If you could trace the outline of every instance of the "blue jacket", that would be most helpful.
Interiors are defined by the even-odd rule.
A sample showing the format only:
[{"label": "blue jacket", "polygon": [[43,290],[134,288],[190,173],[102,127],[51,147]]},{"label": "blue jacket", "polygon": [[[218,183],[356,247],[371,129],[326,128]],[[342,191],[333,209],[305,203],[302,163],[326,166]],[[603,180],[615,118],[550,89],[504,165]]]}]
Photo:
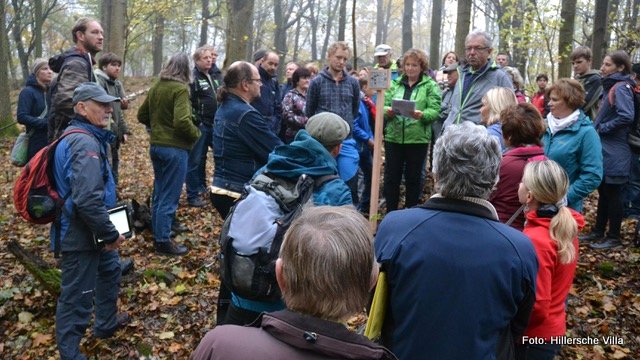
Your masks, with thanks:
[{"label": "blue jacket", "polygon": [[25,87],[19,94],[17,109],[17,119],[19,123],[25,125],[27,132],[32,132],[28,145],[28,157],[29,159],[39,150],[46,146],[48,142],[47,134],[48,128],[46,94],[46,90],[39,85],[34,74],[31,74],[27,79]]},{"label": "blue jacket", "polygon": [[[110,131],[96,127],[78,115],[71,122],[67,130],[80,129],[87,131],[92,135],[82,134],[71,134],[60,141],[56,149],[54,159],[54,172],[56,189],[62,198],[71,192],[65,203],[60,224],[61,252],[80,251],[94,251],[98,249],[93,240],[95,235],[102,239],[108,244],[118,239],[119,233],[109,219],[108,209],[113,208],[116,204],[116,187],[107,156],[107,145],[115,140],[115,135]],[[55,222],[51,228],[51,247],[55,243],[56,227]]]},{"label": "blue jacket", "polygon": [[[338,171],[336,161],[324,147],[304,130],[300,130],[294,139],[290,144],[276,147],[270,155],[265,170],[275,175],[288,178],[296,178],[303,174],[316,178],[327,175],[337,175]],[[352,204],[352,200],[351,193],[345,182],[339,178],[325,182],[319,189],[314,190],[313,197],[313,201],[315,205],[324,205],[339,206]]]},{"label": "blue jacket", "polygon": [[[629,177],[632,155],[627,139],[630,127],[634,120],[634,97],[633,90],[635,83],[629,75],[617,72],[602,79],[603,93],[599,111],[594,123],[595,128],[601,140],[604,166],[605,183],[608,176],[619,177]],[[609,103],[610,97],[608,92],[616,85],[611,96],[614,104]]]},{"label": "blue jacket", "polygon": [[542,138],[544,145],[544,152],[547,157],[559,163],[567,172],[570,183],[569,189],[567,194],[568,206],[581,213],[583,199],[586,197],[600,185],[603,175],[603,160],[600,140],[591,121],[581,110],[578,121],[571,126],[552,135],[548,127]]},{"label": "blue jacket", "polygon": [[263,115],[268,124],[268,126],[277,137],[280,133],[282,114],[282,97],[280,93],[280,87],[277,81],[277,79],[268,74],[261,66],[258,66],[259,73],[262,81],[261,91],[261,95],[259,99],[254,100],[251,104],[257,111]]},{"label": "blue jacket", "polygon": [[367,154],[371,151],[368,145],[369,140],[374,138],[373,132],[371,128],[370,113],[363,99],[360,102],[359,113],[354,122],[353,136],[356,141],[357,149],[360,154]]},{"label": "blue jacket", "polygon": [[431,198],[421,207],[391,212],[382,220],[375,239],[375,253],[383,271],[387,272],[389,303],[383,328],[382,341],[399,359],[418,359],[427,357],[431,359],[486,359],[507,358],[498,355],[513,354],[513,346],[525,330],[535,299],[535,283],[538,266],[535,250],[529,238],[520,232],[498,221],[488,202],[484,205],[471,201],[442,198]]},{"label": "blue jacket", "polygon": [[265,119],[256,109],[239,97],[229,92],[226,99],[220,105],[216,113],[213,132],[213,147],[215,168],[212,185],[239,193],[243,192],[243,185],[250,180],[256,171],[267,163],[269,154],[277,145],[281,145],[282,141],[270,130]]}]

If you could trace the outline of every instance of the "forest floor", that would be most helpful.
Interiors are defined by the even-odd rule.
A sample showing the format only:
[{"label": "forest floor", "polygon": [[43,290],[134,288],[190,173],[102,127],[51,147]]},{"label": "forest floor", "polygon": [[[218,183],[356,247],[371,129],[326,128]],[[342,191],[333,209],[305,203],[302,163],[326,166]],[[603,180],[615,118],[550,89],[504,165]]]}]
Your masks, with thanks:
[{"label": "forest floor", "polygon": [[[133,322],[109,340],[97,339],[88,331],[81,344],[82,350],[92,359],[186,359],[206,332],[216,325],[215,312],[219,281],[217,273],[217,238],[222,220],[210,204],[202,208],[188,208],[183,194],[177,216],[191,230],[177,239],[192,249],[187,256],[176,258],[161,257],[154,254],[150,231],[145,231],[126,241],[121,248],[121,256],[134,259],[135,271],[122,279],[119,303],[121,311],[126,311],[132,316]],[[568,301],[567,341],[588,341],[588,345],[577,344],[564,346],[560,359],[640,359],[640,249],[631,245],[636,220],[626,219],[623,225],[625,247],[616,250],[596,251],[581,245],[576,279]],[[56,298],[43,290],[30,274],[7,250],[7,242],[15,240],[53,265],[56,261],[48,251],[48,226],[37,226],[25,223],[13,209],[12,186],[21,169],[12,166],[8,160],[13,139],[1,139],[0,144],[0,243],[0,359],[57,359],[54,325]],[[153,174],[148,154],[148,134],[134,118],[143,96],[131,104],[126,116],[133,134],[121,150],[119,197],[123,200],[145,201],[151,193]],[[149,86],[149,79],[127,79],[125,86],[130,93]],[[587,231],[595,216],[595,195],[586,200]],[[364,315],[351,320],[355,327],[365,321]],[[213,170],[209,160],[208,174]]]}]

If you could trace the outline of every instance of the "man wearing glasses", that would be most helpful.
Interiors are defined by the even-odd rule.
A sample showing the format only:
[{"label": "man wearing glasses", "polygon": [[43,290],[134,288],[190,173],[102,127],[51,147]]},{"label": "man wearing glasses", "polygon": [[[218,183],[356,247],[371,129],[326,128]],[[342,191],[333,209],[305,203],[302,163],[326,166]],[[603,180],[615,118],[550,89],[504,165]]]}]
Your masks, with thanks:
[{"label": "man wearing glasses", "polygon": [[459,78],[453,91],[451,111],[444,124],[444,128],[451,124],[458,124],[464,121],[471,121],[479,125],[481,118],[480,109],[482,105],[482,98],[489,90],[495,87],[506,87],[513,90],[512,82],[509,77],[490,57],[493,50],[491,37],[486,31],[475,30],[466,36],[465,45],[465,54],[466,66],[458,68]]}]

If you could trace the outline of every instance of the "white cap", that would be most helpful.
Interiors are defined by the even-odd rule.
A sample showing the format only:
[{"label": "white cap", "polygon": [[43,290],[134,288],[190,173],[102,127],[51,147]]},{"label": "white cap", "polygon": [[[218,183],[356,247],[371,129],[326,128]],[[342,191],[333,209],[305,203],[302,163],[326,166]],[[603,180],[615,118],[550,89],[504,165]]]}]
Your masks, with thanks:
[{"label": "white cap", "polygon": [[376,46],[374,56],[385,56],[390,54],[392,49],[391,48],[389,45],[384,44],[380,44]]}]

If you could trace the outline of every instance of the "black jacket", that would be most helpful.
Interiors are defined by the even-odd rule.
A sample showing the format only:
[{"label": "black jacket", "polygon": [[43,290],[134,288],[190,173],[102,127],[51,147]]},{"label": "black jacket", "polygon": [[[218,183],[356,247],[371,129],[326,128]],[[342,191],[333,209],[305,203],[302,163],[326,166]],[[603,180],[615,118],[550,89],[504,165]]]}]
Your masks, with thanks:
[{"label": "black jacket", "polygon": [[203,123],[212,126],[217,108],[216,94],[217,86],[212,76],[209,77],[196,68],[194,68],[192,73],[193,81],[190,85],[190,98],[194,115],[199,123]]}]

